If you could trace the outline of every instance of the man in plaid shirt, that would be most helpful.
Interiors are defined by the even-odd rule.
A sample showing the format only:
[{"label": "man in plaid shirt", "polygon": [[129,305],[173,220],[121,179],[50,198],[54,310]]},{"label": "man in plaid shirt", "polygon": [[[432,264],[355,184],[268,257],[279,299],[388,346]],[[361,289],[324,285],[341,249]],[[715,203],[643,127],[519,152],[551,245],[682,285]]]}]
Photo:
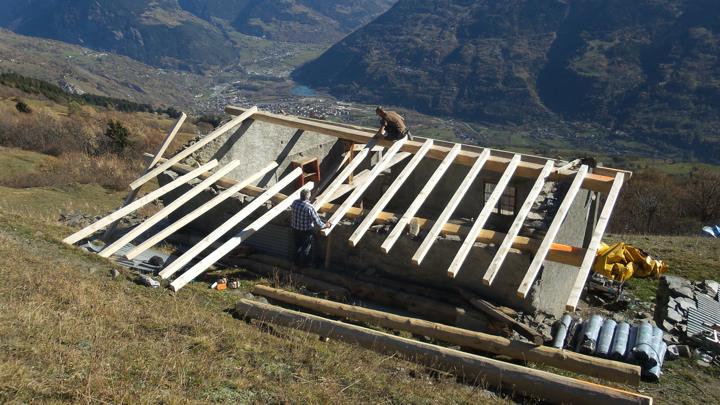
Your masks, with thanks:
[{"label": "man in plaid shirt", "polygon": [[330,223],[327,223],[322,220],[313,206],[310,202],[310,190],[305,189],[301,192],[300,199],[294,201],[291,206],[292,210],[291,227],[293,231],[294,243],[293,260],[294,266],[306,266],[310,264],[311,260],[312,247],[314,240],[316,228],[322,229],[330,227]]}]

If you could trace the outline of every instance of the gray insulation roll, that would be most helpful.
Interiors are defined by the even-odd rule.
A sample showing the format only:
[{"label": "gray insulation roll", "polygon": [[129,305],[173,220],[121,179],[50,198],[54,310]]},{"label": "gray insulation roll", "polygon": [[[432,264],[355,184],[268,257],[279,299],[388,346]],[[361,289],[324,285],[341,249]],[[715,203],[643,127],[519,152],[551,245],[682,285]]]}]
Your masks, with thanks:
[{"label": "gray insulation roll", "polygon": [[596,349],[595,353],[600,356],[607,357],[610,350],[612,341],[617,324],[614,320],[610,319],[606,319],[601,328],[597,342]]},{"label": "gray insulation roll", "polygon": [[585,324],[579,345],[579,352],[586,354],[592,354],[595,350],[598,338],[604,319],[601,315],[593,315]]},{"label": "gray insulation roll", "polygon": [[662,339],[658,349],[658,360],[656,365],[648,370],[643,369],[643,376],[647,379],[651,381],[659,381],[661,373],[662,366],[664,362],[665,355],[667,351],[667,345]]},{"label": "gray insulation roll", "polygon": [[643,321],[638,327],[638,329],[636,341],[632,351],[635,359],[642,365],[649,364],[649,366],[654,366],[656,360],[652,361],[652,364],[649,363],[655,351],[653,347],[653,341],[654,331],[653,326],[646,321]]},{"label": "gray insulation roll", "polygon": [[565,314],[561,319],[557,327],[557,331],[552,345],[554,348],[561,349],[564,347],[566,338],[570,327],[572,323],[572,318],[569,314]]},{"label": "gray insulation roll", "polygon": [[626,346],[625,360],[629,362],[634,362],[634,355],[633,348],[635,347],[637,340],[638,326],[632,326],[630,329],[627,347]]},{"label": "gray insulation roll", "polygon": [[628,343],[630,332],[630,325],[626,322],[622,322],[616,326],[615,331],[611,345],[611,349],[609,355],[610,358],[617,360],[621,360],[625,357],[627,350]]}]

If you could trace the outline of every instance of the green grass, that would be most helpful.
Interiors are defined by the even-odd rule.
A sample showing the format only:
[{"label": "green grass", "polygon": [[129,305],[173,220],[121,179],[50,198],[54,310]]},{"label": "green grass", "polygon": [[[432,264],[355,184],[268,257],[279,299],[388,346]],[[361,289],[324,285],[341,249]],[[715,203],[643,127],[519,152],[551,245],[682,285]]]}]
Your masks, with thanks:
[{"label": "green grass", "polygon": [[31,151],[27,151],[11,148],[0,147],[0,181],[35,172],[42,164],[52,160],[50,156]]}]

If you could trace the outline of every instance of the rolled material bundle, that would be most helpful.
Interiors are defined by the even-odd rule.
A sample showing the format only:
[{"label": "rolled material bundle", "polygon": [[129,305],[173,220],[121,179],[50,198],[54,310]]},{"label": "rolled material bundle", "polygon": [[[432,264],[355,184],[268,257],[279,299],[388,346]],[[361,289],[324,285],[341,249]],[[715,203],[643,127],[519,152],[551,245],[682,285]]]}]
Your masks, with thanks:
[{"label": "rolled material bundle", "polygon": [[653,353],[654,355],[655,349],[653,346],[654,328],[647,321],[643,321],[638,327],[637,337],[636,342],[632,350],[634,358],[641,364],[645,365],[654,366],[657,360],[651,360]]},{"label": "rolled material bundle", "polygon": [[662,339],[658,349],[658,360],[656,365],[649,369],[642,368],[643,377],[650,381],[658,382],[661,374],[661,369],[664,362],[665,355],[667,351],[667,345]]},{"label": "rolled material bundle", "polygon": [[595,350],[598,338],[604,319],[601,315],[594,315],[585,323],[580,341],[579,342],[577,351],[584,354],[592,354]]},{"label": "rolled material bundle", "polygon": [[565,314],[561,319],[557,327],[557,331],[554,338],[553,342],[552,347],[559,349],[564,348],[566,339],[569,330],[572,324],[573,320],[569,314]]},{"label": "rolled material bundle", "polygon": [[597,342],[595,354],[602,357],[607,357],[609,353],[617,324],[614,320],[610,319],[606,319],[601,328]]},{"label": "rolled material bundle", "polygon": [[630,332],[630,325],[626,322],[622,322],[615,327],[615,331],[611,345],[611,349],[609,355],[610,358],[616,360],[622,360],[625,356],[627,352],[628,348],[628,344]]},{"label": "rolled material bundle", "polygon": [[625,355],[625,361],[634,362],[634,352],[633,350],[636,345],[637,339],[638,330],[639,326],[631,326],[629,334],[628,342]]}]

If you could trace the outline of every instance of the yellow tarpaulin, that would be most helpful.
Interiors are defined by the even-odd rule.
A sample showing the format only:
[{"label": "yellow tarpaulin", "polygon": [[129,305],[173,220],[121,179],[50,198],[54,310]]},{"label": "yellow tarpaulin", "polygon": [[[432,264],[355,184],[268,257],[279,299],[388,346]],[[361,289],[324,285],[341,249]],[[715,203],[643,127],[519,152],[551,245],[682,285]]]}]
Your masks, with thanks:
[{"label": "yellow tarpaulin", "polygon": [[613,280],[624,281],[632,277],[644,278],[645,277],[658,277],[668,270],[667,264],[660,260],[654,259],[646,253],[639,249],[631,245],[620,242],[610,246],[603,242],[598,250],[593,269],[593,271]]}]

